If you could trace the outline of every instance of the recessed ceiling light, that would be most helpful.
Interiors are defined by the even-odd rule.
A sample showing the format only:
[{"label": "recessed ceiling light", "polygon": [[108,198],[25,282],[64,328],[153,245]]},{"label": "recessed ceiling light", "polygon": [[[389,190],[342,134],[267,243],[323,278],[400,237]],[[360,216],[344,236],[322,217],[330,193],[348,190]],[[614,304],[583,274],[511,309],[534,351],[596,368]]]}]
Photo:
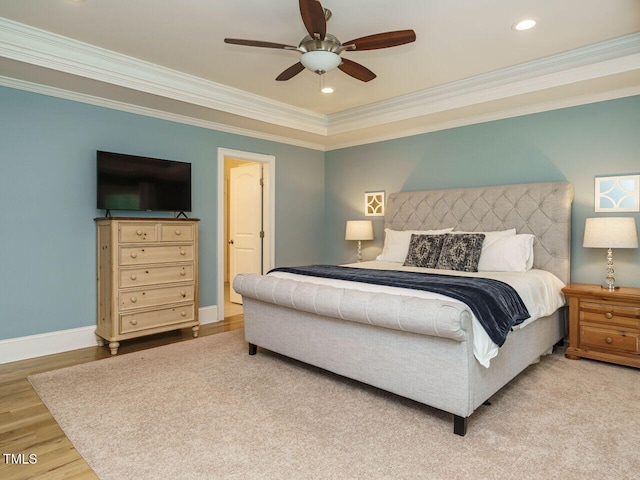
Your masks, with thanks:
[{"label": "recessed ceiling light", "polygon": [[512,25],[512,29],[517,31],[521,31],[528,30],[534,27],[537,23],[538,22],[534,19],[525,19],[523,20],[518,22]]}]

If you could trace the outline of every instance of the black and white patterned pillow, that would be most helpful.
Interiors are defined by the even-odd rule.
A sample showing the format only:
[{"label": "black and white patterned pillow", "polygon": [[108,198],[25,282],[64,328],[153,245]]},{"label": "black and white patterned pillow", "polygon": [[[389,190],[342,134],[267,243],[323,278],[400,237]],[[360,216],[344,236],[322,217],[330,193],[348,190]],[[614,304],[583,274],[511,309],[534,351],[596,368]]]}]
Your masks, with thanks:
[{"label": "black and white patterned pillow", "polygon": [[412,234],[407,255],[404,262],[403,266],[413,266],[431,268],[435,268],[439,258],[445,235],[424,235]]},{"label": "black and white patterned pillow", "polygon": [[438,260],[435,268],[469,272],[477,272],[481,252],[485,234],[479,233],[477,234],[445,234],[442,246]]}]

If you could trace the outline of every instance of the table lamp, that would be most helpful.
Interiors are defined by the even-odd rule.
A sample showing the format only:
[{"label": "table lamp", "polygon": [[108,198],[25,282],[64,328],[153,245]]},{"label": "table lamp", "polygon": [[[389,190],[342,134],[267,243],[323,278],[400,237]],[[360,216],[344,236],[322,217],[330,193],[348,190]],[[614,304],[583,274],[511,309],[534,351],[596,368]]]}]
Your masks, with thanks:
[{"label": "table lamp", "polygon": [[362,262],[361,241],[364,240],[374,240],[372,221],[365,220],[363,221],[346,221],[346,229],[345,240],[358,240],[357,261]]},{"label": "table lamp", "polygon": [[632,217],[598,217],[598,218],[586,218],[583,246],[587,248],[607,248],[607,264],[605,284],[602,286],[610,291],[616,290],[614,272],[612,248],[638,248],[638,240],[635,219]]}]

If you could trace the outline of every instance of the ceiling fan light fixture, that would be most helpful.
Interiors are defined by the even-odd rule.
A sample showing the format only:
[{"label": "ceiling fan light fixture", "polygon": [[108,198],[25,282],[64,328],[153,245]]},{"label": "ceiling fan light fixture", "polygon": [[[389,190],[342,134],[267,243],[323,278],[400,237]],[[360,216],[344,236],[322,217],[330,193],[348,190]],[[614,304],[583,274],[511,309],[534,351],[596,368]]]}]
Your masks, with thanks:
[{"label": "ceiling fan light fixture", "polygon": [[307,69],[321,76],[337,68],[350,77],[363,82],[368,82],[376,78],[376,74],[364,66],[346,58],[341,58],[340,54],[345,51],[358,51],[375,50],[399,46],[414,42],[416,38],[415,32],[410,29],[386,32],[360,37],[343,44],[333,35],[326,31],[327,22],[331,16],[331,12],[321,6],[320,0],[299,0],[300,13],[306,30],[308,34],[300,42],[297,47],[279,43],[246,39],[228,38],[223,39],[225,43],[245,46],[291,50],[301,54],[299,61],[285,70],[276,77],[275,81],[287,81]]},{"label": "ceiling fan light fixture", "polygon": [[311,51],[302,54],[300,61],[304,67],[314,72],[318,73],[322,72],[323,73],[330,71],[338,67],[341,62],[341,57],[335,53],[327,51]]}]

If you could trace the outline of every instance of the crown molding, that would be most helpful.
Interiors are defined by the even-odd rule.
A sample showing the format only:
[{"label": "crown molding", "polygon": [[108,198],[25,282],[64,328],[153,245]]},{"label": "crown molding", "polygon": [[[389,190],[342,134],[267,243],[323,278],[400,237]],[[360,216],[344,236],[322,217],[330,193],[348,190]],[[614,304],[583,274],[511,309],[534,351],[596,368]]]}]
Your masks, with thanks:
[{"label": "crown molding", "polygon": [[286,137],[237,127],[160,110],[94,96],[8,77],[0,76],[0,86],[7,87],[30,92],[102,107],[169,121],[195,126],[217,131],[255,138],[315,150],[325,151],[324,145],[305,141],[290,137]]},{"label": "crown molding", "polygon": [[304,141],[290,137],[285,137],[200,119],[89,95],[7,77],[0,76],[0,86],[12,88],[30,92],[136,114],[238,135],[321,151],[330,151],[413,136],[443,130],[549,111],[633,96],[640,95],[640,86],[591,95],[587,95],[484,114],[412,128],[407,128],[382,135],[367,136],[366,138],[327,146],[321,144]]},{"label": "crown molding", "polygon": [[322,135],[327,135],[326,116],[200,78],[48,32],[0,17],[0,55],[11,59],[132,89],[234,114],[277,125]]},{"label": "crown molding", "polygon": [[[9,20],[0,17],[0,55],[14,60],[76,75],[280,126],[327,137],[426,116],[430,114],[533,92],[614,74],[640,69],[640,32],[533,61],[329,115],[319,114],[133,58]],[[387,135],[330,147],[282,136],[264,133],[68,91],[5,78],[0,81],[3,85],[58,97],[226,132],[319,150],[328,150],[406,136],[519,115],[553,108],[563,108],[563,102],[550,102],[543,107],[535,106],[473,117],[438,125],[392,132]],[[576,104],[588,103],[587,96]],[[612,98],[619,94],[611,91]]]},{"label": "crown molding", "polygon": [[636,33],[570,51],[428,89],[332,114],[328,117],[329,135],[348,132],[363,128],[372,127],[489,101],[528,93],[618,73],[640,69],[640,33]]},{"label": "crown molding", "polygon": [[441,122],[413,128],[407,128],[403,130],[396,130],[388,134],[367,137],[366,139],[340,143],[326,147],[324,151],[330,151],[413,136],[444,130],[505,119],[528,115],[600,102],[633,96],[640,95],[640,85],[638,86],[601,93],[579,96],[535,104],[473,116],[469,116],[445,122]]}]

